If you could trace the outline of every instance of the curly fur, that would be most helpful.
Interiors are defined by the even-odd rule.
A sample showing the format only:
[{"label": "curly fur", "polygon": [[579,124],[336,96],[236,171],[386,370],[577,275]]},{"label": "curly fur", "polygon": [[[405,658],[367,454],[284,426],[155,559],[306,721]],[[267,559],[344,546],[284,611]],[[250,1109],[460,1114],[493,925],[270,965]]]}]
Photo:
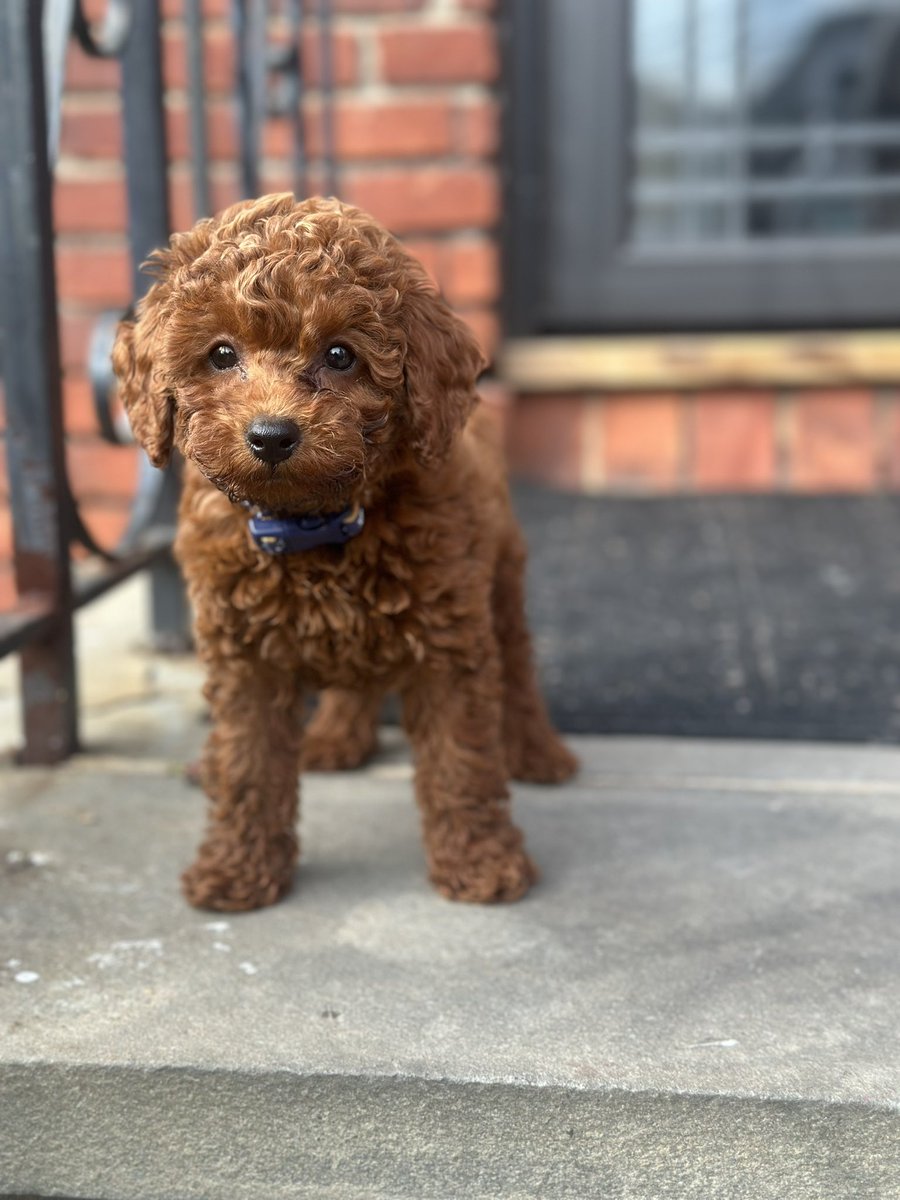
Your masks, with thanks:
[{"label": "curly fur", "polygon": [[[157,279],[131,322],[122,323],[112,358],[135,434],[158,466],[177,448],[187,461],[176,548],[188,584],[214,725],[203,757],[202,778],[210,799],[209,831],[182,883],[188,900],[201,907],[238,911],[272,903],[289,890],[297,858],[298,766],[344,768],[358,765],[374,752],[381,697],[398,691],[416,758],[416,787],[431,881],[448,898],[473,901],[516,900],[537,874],[510,815],[507,777],[546,782],[565,780],[577,765],[550,726],[534,677],[522,595],[524,554],[490,420],[477,407],[476,380],[484,361],[470,332],[437,294],[420,265],[372,217],[335,201],[278,195],[242,204],[174,239],[154,256]],[[337,511],[356,501],[366,506],[366,528],[349,544],[270,558],[248,537],[246,503],[289,514]],[[254,458],[245,441],[248,424],[260,415],[291,418],[303,433],[296,453],[275,468]],[[346,373],[328,368],[323,354],[336,341],[352,349],[357,363]],[[217,372],[208,352],[223,340],[236,348],[239,366]],[[310,690],[323,694],[303,742],[302,702]]]}]

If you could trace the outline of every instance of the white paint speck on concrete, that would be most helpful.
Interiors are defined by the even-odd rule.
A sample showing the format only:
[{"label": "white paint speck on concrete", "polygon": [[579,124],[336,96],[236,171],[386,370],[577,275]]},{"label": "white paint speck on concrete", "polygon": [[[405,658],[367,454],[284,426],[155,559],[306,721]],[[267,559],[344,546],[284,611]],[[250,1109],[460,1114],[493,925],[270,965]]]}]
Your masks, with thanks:
[{"label": "white paint speck on concrete", "polygon": [[24,970],[18,972],[14,977],[16,982],[23,984],[30,984],[38,981],[40,978],[39,974],[33,971],[28,970]]}]

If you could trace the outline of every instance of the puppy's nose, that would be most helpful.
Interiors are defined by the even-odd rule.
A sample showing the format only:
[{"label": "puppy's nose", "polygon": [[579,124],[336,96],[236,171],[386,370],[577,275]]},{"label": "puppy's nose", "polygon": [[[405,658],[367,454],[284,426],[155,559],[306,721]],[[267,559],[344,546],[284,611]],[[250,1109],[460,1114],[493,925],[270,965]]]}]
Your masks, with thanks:
[{"label": "puppy's nose", "polygon": [[276,464],[286,460],[292,455],[301,439],[300,429],[293,420],[263,416],[255,418],[246,429],[246,440],[254,456],[267,463]]}]

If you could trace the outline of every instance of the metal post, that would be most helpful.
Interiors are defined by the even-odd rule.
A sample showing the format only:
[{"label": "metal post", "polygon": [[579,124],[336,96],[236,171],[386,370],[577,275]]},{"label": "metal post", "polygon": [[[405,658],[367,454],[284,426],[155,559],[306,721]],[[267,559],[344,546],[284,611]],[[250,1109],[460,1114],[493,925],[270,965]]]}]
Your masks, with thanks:
[{"label": "metal post", "polygon": [[31,763],[58,762],[78,748],[77,705],[71,606],[71,584],[65,516],[65,472],[50,175],[47,154],[47,129],[40,0],[5,0],[0,9],[0,325],[7,337],[2,353],[6,400],[10,494],[14,525],[14,568],[19,595],[51,610],[54,617],[48,629],[21,649],[21,672],[25,744],[22,760]]},{"label": "metal post", "polygon": [[233,0],[232,11],[238,61],[238,85],[237,90],[240,137],[241,183],[243,195],[249,199],[259,195],[259,162],[263,124],[266,108],[267,60],[266,54],[267,0]]},{"label": "metal post", "polygon": [[324,176],[324,190],[327,195],[337,196],[339,189],[336,164],[334,118],[334,72],[332,24],[332,8],[330,0],[319,0],[320,68],[321,122],[322,144],[322,161]]},{"label": "metal post", "polygon": [[[151,283],[140,267],[153,250],[168,243],[171,228],[167,186],[167,149],[163,102],[164,92],[160,31],[161,20],[159,0],[142,0],[133,7],[133,24],[122,56],[123,114],[130,247],[132,263],[133,297],[139,299]],[[161,649],[186,648],[189,643],[189,619],[184,590],[170,555],[150,567],[153,644]],[[169,479],[157,499],[156,523],[175,526],[178,490]]]},{"label": "metal post", "polygon": [[204,87],[203,36],[203,18],[201,0],[186,0],[185,9],[188,40],[189,78],[189,102],[194,202],[194,216],[197,220],[209,216],[211,211],[210,191],[207,171],[208,157]]}]

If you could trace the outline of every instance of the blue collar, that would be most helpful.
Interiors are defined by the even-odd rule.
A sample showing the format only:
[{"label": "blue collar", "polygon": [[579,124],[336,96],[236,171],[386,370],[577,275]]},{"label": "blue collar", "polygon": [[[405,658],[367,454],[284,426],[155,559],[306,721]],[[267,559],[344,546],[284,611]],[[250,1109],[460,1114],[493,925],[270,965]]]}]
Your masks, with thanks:
[{"label": "blue collar", "polygon": [[249,521],[249,529],[256,547],[269,555],[290,554],[330,544],[342,545],[360,533],[364,525],[365,517],[364,509],[357,505],[348,508],[339,513],[307,516],[279,517],[263,513],[252,516]]}]

